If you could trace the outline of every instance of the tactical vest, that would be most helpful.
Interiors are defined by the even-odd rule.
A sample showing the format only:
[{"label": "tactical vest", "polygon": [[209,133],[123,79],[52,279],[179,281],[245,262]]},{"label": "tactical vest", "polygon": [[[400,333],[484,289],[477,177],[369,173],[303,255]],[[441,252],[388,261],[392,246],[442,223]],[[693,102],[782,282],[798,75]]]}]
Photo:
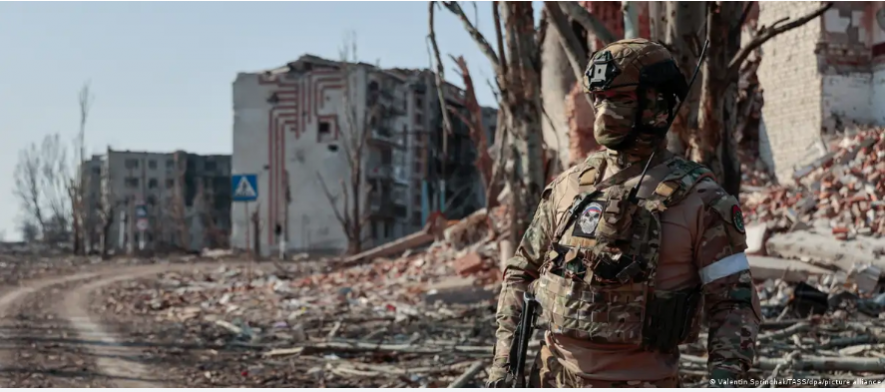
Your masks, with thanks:
[{"label": "tactical vest", "polygon": [[672,351],[680,344],[696,340],[700,327],[698,312],[700,305],[699,287],[677,292],[654,289],[661,239],[661,212],[682,200],[697,183],[713,175],[700,165],[681,158],[670,156],[663,158],[661,165],[667,165],[667,174],[650,195],[631,205],[625,202],[630,189],[622,184],[630,178],[623,179],[602,189],[599,179],[604,176],[606,163],[602,154],[595,154],[586,160],[580,176],[580,193],[572,207],[560,221],[539,278],[531,285],[541,309],[536,327],[574,338],[595,342],[639,345],[648,350]]}]

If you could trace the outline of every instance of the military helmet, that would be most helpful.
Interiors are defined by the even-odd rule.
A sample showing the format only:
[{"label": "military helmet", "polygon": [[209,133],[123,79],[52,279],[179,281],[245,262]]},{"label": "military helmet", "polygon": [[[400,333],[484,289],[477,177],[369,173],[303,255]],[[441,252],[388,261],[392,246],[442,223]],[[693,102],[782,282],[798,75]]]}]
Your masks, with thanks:
[{"label": "military helmet", "polygon": [[635,102],[610,103],[606,105],[595,105],[597,112],[597,125],[594,130],[599,143],[616,150],[626,149],[634,146],[638,142],[645,145],[662,139],[676,114],[672,112],[678,100],[684,99],[688,88],[685,79],[668,50],[661,45],[644,39],[625,39],[607,45],[593,55],[583,78],[583,89],[587,94],[626,93],[633,94]]}]

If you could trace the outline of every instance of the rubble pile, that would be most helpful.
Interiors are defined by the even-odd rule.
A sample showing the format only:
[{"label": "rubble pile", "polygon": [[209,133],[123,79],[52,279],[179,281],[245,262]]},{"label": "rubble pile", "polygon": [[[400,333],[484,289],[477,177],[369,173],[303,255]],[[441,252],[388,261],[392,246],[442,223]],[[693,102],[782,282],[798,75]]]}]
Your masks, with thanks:
[{"label": "rubble pile", "polygon": [[765,223],[768,229],[775,232],[793,230],[824,225],[828,226],[831,234],[842,241],[859,236],[870,236],[879,237],[885,234],[885,201],[880,200],[885,191],[885,148],[884,129],[878,128],[860,131],[845,137],[832,147],[829,153],[795,172],[793,177],[796,184],[790,187],[776,186],[742,195],[742,201],[748,221]]},{"label": "rubble pile", "polygon": [[232,385],[274,386],[283,385],[342,387],[350,386],[419,387],[444,387],[466,372],[479,373],[490,356],[494,330],[494,305],[485,300],[464,305],[425,301],[419,286],[428,282],[419,271],[445,269],[429,265],[395,265],[388,261],[324,275],[301,278],[287,277],[285,271],[222,266],[210,273],[167,273],[155,278],[116,284],[94,294],[95,311],[113,319],[111,323],[142,318],[143,325],[165,326],[163,332],[151,331],[151,335],[164,335],[173,340],[207,347],[215,353],[201,360],[213,364],[188,377],[190,386]]},{"label": "rubble pile", "polygon": [[[816,275],[797,283],[790,283],[780,279],[769,279],[757,285],[764,319],[757,341],[757,361],[751,373],[756,380],[780,380],[791,379],[814,380],[836,380],[843,383],[829,386],[866,386],[852,383],[859,379],[882,383],[885,378],[885,280],[880,282],[881,269],[867,265],[858,267],[849,274]],[[681,373],[688,386],[703,386],[706,366],[706,337],[702,336],[698,343],[683,346]],[[792,386],[816,386],[809,384]]]}]

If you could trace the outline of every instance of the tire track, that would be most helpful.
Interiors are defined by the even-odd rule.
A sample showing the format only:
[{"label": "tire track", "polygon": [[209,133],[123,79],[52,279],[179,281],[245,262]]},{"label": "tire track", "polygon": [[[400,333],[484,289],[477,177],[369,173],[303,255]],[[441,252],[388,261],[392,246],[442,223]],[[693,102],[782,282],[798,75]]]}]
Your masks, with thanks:
[{"label": "tire track", "polygon": [[31,280],[0,292],[0,384],[7,386],[36,384],[42,386],[109,386],[125,388],[144,388],[165,387],[164,382],[156,376],[167,374],[162,370],[138,361],[142,350],[127,343],[126,337],[115,334],[98,320],[90,316],[88,304],[90,293],[102,287],[122,281],[137,279],[149,275],[186,269],[217,268],[222,265],[236,265],[241,263],[217,262],[186,264],[159,264],[130,266],[109,266],[67,276]]}]

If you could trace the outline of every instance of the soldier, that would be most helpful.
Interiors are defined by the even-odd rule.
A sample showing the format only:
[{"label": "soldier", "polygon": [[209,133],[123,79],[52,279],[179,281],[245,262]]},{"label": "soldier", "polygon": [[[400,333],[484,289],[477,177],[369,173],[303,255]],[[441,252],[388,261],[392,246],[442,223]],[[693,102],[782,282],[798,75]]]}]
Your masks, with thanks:
[{"label": "soldier", "polygon": [[[539,302],[537,327],[545,331],[541,349],[529,375],[530,387],[678,387],[679,344],[697,340],[702,311],[708,323],[708,372],[712,386],[733,386],[733,381],[745,378],[755,356],[755,342],[761,315],[745,252],[745,230],[739,202],[722,189],[703,166],[666,152],[666,134],[677,102],[686,96],[688,85],[665,47],[639,38],[615,42],[595,53],[582,81],[586,92],[592,96],[596,114],[594,136],[605,149],[594,153],[583,162],[561,174],[544,189],[539,206],[513,258],[507,261],[497,311],[497,343],[488,381],[489,387],[502,387],[506,382],[512,338],[523,307],[523,291],[530,290]],[[640,183],[635,200],[629,193],[636,184]],[[647,163],[647,176],[639,178]]]}]

